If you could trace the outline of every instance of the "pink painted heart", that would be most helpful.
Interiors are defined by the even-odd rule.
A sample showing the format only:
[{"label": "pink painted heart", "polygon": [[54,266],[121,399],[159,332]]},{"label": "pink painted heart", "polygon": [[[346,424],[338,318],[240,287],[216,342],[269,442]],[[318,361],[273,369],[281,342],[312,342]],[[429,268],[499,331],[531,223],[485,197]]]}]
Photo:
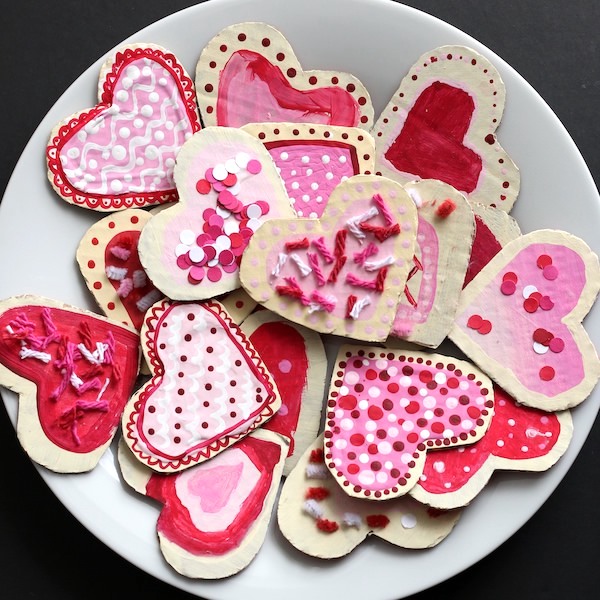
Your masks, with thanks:
[{"label": "pink painted heart", "polygon": [[440,355],[397,351],[375,347],[361,348],[346,345],[339,350],[329,395],[325,431],[325,463],[338,482],[350,496],[384,499],[405,495],[416,484],[423,471],[427,450],[458,446],[474,442],[483,436],[491,421],[494,403],[491,383],[485,375],[469,363]]},{"label": "pink painted heart", "polygon": [[77,251],[77,260],[88,287],[105,313],[115,319],[120,320],[140,331],[146,309],[162,298],[162,294],[154,286],[148,277],[139,260],[138,243],[141,230],[151,217],[149,213],[138,208],[115,213],[95,223],[84,235]]},{"label": "pink painted heart", "polygon": [[570,407],[584,400],[594,386],[600,373],[599,362],[594,348],[581,324],[582,319],[594,302],[600,285],[600,270],[597,257],[581,240],[565,233],[554,231],[537,231],[512,241],[491,260],[463,291],[455,324],[450,334],[451,339],[519,402],[542,410],[553,411]]},{"label": "pink painted heart", "polygon": [[181,149],[175,171],[175,178],[180,198],[179,202],[155,215],[144,228],[139,241],[140,259],[153,283],[169,298],[180,300],[192,300],[210,298],[240,287],[238,270],[241,258],[249,240],[261,224],[268,219],[295,216],[275,166],[265,147],[253,136],[241,130],[221,127],[208,127],[194,135]]},{"label": "pink painted heart", "polygon": [[375,151],[373,138],[362,129],[334,127],[319,125],[277,123],[257,124],[244,125],[244,130],[258,137],[270,153],[284,182],[293,207],[299,217],[317,218],[321,217],[333,189],[348,178],[358,174],[372,174],[374,170],[374,155]]},{"label": "pink painted heart", "polygon": [[549,413],[520,405],[500,388],[494,385],[494,404],[495,412],[489,429],[482,439],[466,448],[442,449],[428,455],[419,482],[411,491],[411,495],[421,502],[441,508],[453,508],[466,505],[483,489],[495,470],[543,471],[551,467],[567,449],[572,433],[572,421],[569,412]]},{"label": "pink painted heart", "polygon": [[346,181],[334,190],[321,219],[273,220],[264,224],[253,237],[244,255],[240,275],[242,285],[253,298],[278,314],[320,332],[351,336],[357,339],[382,340],[387,338],[399,299],[412,263],[416,233],[416,207],[402,186],[390,180],[373,176],[359,175]]},{"label": "pink painted heart", "polygon": [[4,367],[0,382],[20,394],[18,433],[26,451],[37,461],[54,470],[72,472],[91,469],[113,437],[137,376],[139,357],[139,337],[134,331],[95,315],[45,299],[23,296],[0,302],[0,362]]},{"label": "pink painted heart", "polygon": [[155,305],[148,311],[141,334],[146,358],[153,377],[137,392],[128,405],[123,416],[123,428],[125,440],[138,459],[157,471],[171,472],[183,469],[210,458],[236,442],[274,415],[282,402],[270,374],[245,335],[231,320],[222,305],[216,302],[198,303],[172,303],[165,300]]},{"label": "pink painted heart", "polygon": [[352,127],[357,126],[369,129],[373,118],[373,110],[368,92],[359,80],[349,74],[325,71],[304,71],[288,42],[279,31],[263,23],[243,23],[225,28],[206,45],[199,59],[196,71],[196,84],[198,101],[205,125],[240,127],[249,123],[275,122],[314,123]]},{"label": "pink painted heart", "polygon": [[504,83],[495,67],[483,56],[468,48],[460,46],[442,46],[422,55],[411,68],[373,128],[377,149],[376,168],[381,174],[392,177],[403,183],[419,178],[442,180],[466,194],[469,200],[510,210],[518,194],[520,179],[517,168],[496,140],[495,132],[501,121],[505,99]]},{"label": "pink painted heart", "polygon": [[54,188],[68,202],[98,211],[111,211],[160,204],[178,199],[173,180],[173,169],[178,151],[185,141],[201,127],[195,103],[193,83],[174,55],[156,45],[127,46],[120,50],[103,67],[100,78],[100,102],[94,108],[82,111],[56,127],[51,136],[47,150],[48,176]]}]

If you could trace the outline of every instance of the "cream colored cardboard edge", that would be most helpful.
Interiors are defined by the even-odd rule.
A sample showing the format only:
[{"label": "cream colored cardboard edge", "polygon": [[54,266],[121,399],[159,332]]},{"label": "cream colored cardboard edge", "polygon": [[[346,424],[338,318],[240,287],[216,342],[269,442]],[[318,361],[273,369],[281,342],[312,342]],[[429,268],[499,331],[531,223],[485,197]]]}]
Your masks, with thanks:
[{"label": "cream colored cardboard edge", "polygon": [[[435,81],[440,81],[462,88],[475,97],[475,106],[470,125],[464,139],[464,145],[476,151],[482,158],[482,171],[476,187],[467,197],[470,201],[488,205],[492,204],[509,213],[518,195],[520,186],[520,175],[517,167],[496,139],[495,132],[500,124],[505,104],[505,86],[496,68],[483,56],[471,49],[463,46],[441,46],[425,53],[414,63],[374,125],[372,133],[376,141],[376,170],[403,183],[415,179],[415,174],[408,174],[399,171],[385,159],[385,153],[399,134],[407,115],[422,91]],[[493,135],[492,144],[485,141],[487,135]],[[463,57],[460,62],[456,62],[456,56]],[[454,60],[447,60],[447,55],[452,55]],[[508,182],[508,187],[503,187],[504,182]]]},{"label": "cream colored cardboard edge", "polygon": [[[379,537],[396,546],[412,549],[423,549],[435,546],[448,536],[460,517],[460,510],[452,511],[432,517],[428,515],[427,507],[407,497],[378,502],[346,496],[328,472],[323,479],[307,478],[306,471],[312,450],[322,448],[323,440],[322,434],[306,451],[284,483],[279,500],[277,518],[282,533],[293,546],[308,555],[324,559],[337,558],[348,554],[370,534]],[[333,533],[326,533],[318,529],[314,518],[303,509],[306,491],[310,487],[325,487],[331,494],[319,503],[324,518],[339,523],[339,529]],[[391,520],[386,527],[379,529],[370,528],[363,520],[368,515],[385,515]],[[360,517],[360,526],[348,526],[343,523],[345,512]]]},{"label": "cream colored cardboard edge", "polygon": [[[44,432],[40,423],[37,408],[37,387],[35,383],[16,374],[0,363],[0,384],[18,394],[17,436],[24,450],[33,461],[57,473],[80,473],[89,471],[94,468],[109,445],[118,429],[119,422],[115,423],[113,434],[108,441],[89,453],[76,453],[61,448],[50,441]],[[30,305],[63,309],[74,313],[92,317],[108,322],[137,334],[134,329],[113,321],[103,316],[55,300],[33,295],[23,295],[13,297],[0,301],[0,314],[11,308]]]},{"label": "cream colored cardboard edge", "polygon": [[[207,126],[217,125],[216,101],[218,96],[220,74],[226,63],[234,53],[243,50],[251,50],[265,57],[274,65],[280,68],[287,81],[290,77],[286,74],[289,69],[294,69],[293,87],[302,91],[333,85],[348,92],[348,86],[353,90],[351,94],[357,102],[360,97],[366,100],[360,108],[360,113],[366,120],[356,125],[366,130],[370,130],[374,122],[374,111],[369,92],[359,79],[350,74],[336,71],[304,70],[289,43],[282,33],[266,23],[256,22],[247,22],[226,27],[210,40],[202,51],[196,67],[195,83],[198,103],[203,122]],[[267,47],[262,43],[262,39],[269,39],[270,43]],[[285,55],[283,62],[276,56],[281,53]],[[220,49],[223,44],[228,48],[224,54]],[[316,77],[317,84],[310,83],[311,77]],[[246,36],[242,41],[237,36],[241,34]],[[210,63],[215,62],[215,67],[211,68]],[[212,107],[212,112],[207,111],[207,107]],[[333,78],[337,79],[337,83],[332,83]]]},{"label": "cream colored cardboard edge", "polygon": [[543,456],[527,459],[507,459],[490,454],[485,462],[469,480],[465,485],[455,491],[446,493],[432,493],[426,490],[418,484],[409,492],[411,496],[420,502],[441,509],[452,509],[466,506],[481,492],[496,470],[535,472],[546,471],[555,464],[567,449],[573,434],[573,422],[569,410],[555,413],[560,425],[560,432],[555,444],[550,452]]},{"label": "cream colored cardboard edge", "polygon": [[593,344],[583,326],[582,322],[592,306],[600,289],[600,267],[598,258],[582,240],[566,232],[551,230],[538,230],[519,237],[508,244],[491,260],[463,291],[456,314],[461,315],[496,276],[521,250],[534,243],[544,243],[565,245],[579,254],[585,265],[586,283],[577,305],[561,320],[570,330],[582,356],[585,376],[580,384],[551,398],[528,389],[520,382],[510,369],[488,355],[465,333],[455,323],[449,334],[450,339],[500,386],[517,401],[528,406],[547,411],[560,411],[575,406],[585,400],[595,386],[600,376],[600,362]]},{"label": "cream colored cardboard edge", "polygon": [[[281,322],[293,327],[304,339],[305,352],[308,360],[307,379],[303,392],[299,416],[294,437],[294,452],[286,458],[283,475],[287,476],[294,467],[306,449],[317,437],[320,425],[324,397],[327,366],[327,359],[324,347],[320,337],[317,333],[302,326],[287,321],[282,317],[266,310],[252,314],[241,326],[242,331],[249,337],[259,328],[266,323]],[[286,404],[283,397],[281,403]]]},{"label": "cream colored cardboard edge", "polygon": [[471,202],[471,206],[475,216],[480,218],[483,222],[494,235],[500,244],[503,246],[522,235],[518,222],[506,212],[498,208],[493,207]]}]

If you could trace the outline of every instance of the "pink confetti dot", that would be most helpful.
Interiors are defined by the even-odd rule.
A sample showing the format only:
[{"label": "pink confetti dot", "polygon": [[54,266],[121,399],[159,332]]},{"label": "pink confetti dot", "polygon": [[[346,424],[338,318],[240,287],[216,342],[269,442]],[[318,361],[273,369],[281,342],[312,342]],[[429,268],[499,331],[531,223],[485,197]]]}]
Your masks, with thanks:
[{"label": "pink confetti dot", "polygon": [[205,271],[203,267],[193,266],[190,270],[188,274],[188,279],[190,283],[197,284],[203,280],[205,276]]},{"label": "pink confetti dot", "polygon": [[222,227],[224,223],[224,219],[219,215],[217,214],[213,214],[208,220],[209,225],[212,227],[217,227],[222,228]]},{"label": "pink confetti dot", "polygon": [[210,217],[216,214],[216,210],[212,208],[207,208],[203,211],[202,216],[202,217],[206,223],[209,221]]},{"label": "pink confetti dot", "polygon": [[256,174],[260,173],[262,169],[262,165],[259,161],[255,159],[251,159],[246,166],[247,171],[252,174]]},{"label": "pink confetti dot", "polygon": [[542,296],[542,297],[539,302],[540,302],[540,306],[542,309],[547,311],[553,309],[554,305],[553,301],[551,300],[549,296]]},{"label": "pink confetti dot", "polygon": [[228,174],[224,180],[223,179],[223,184],[228,187],[232,187],[233,186],[237,183],[238,179],[236,175],[232,173],[228,173]]},{"label": "pink confetti dot", "polygon": [[207,278],[212,282],[216,282],[220,280],[222,276],[222,272],[220,268],[217,266],[213,266],[215,267],[210,267],[207,271]]},{"label": "pink confetti dot", "polygon": [[509,279],[503,281],[500,287],[502,294],[509,296],[514,294],[516,290],[516,285],[514,281]]},{"label": "pink confetti dot", "polygon": [[213,185],[214,190],[217,192],[223,192],[225,189],[226,191],[226,186],[222,181],[218,181],[213,184]]},{"label": "pink confetti dot", "polygon": [[189,257],[189,253],[185,253],[177,257],[177,261],[176,262],[177,266],[181,269],[186,270],[191,266],[192,266],[192,263]]},{"label": "pink confetti dot", "polygon": [[260,207],[262,215],[265,215],[269,213],[270,207],[270,206],[268,202],[263,200],[259,200],[255,203]]},{"label": "pink confetti dot", "polygon": [[215,247],[211,245],[204,245],[202,248],[204,251],[207,258],[207,261],[213,260],[216,256],[217,255],[217,251]]},{"label": "pink confetti dot", "polygon": [[543,268],[543,274],[544,278],[551,281],[555,280],[558,276],[558,269],[553,265],[548,265]]},{"label": "pink confetti dot", "polygon": [[555,337],[550,341],[549,347],[551,351],[555,353],[559,353],[563,351],[565,346],[564,342],[561,338]]},{"label": "pink confetti dot", "polygon": [[205,177],[209,182],[214,184],[217,181],[213,174],[213,170],[212,168],[208,168],[205,172]]},{"label": "pink confetti dot", "polygon": [[227,273],[233,273],[237,271],[238,269],[238,264],[235,260],[234,262],[228,265],[224,265],[222,266],[223,270]]},{"label": "pink confetti dot", "polygon": [[235,258],[235,257],[232,251],[228,249],[224,249],[226,250],[221,251],[219,255],[219,261],[222,265],[226,266],[230,265],[234,262]]},{"label": "pink confetti dot", "polygon": [[205,233],[201,233],[196,239],[196,243],[199,247],[203,247],[204,245],[208,244],[213,241],[211,237]]}]

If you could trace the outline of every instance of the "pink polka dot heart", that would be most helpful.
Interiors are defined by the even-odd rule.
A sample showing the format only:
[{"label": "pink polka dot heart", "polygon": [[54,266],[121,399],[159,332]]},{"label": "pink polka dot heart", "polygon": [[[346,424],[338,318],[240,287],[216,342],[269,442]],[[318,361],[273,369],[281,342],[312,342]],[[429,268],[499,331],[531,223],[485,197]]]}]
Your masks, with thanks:
[{"label": "pink polka dot heart", "polygon": [[339,350],[327,404],[327,417],[324,435],[325,463],[338,482],[350,496],[374,499],[386,499],[404,495],[416,484],[423,470],[427,451],[472,443],[481,438],[489,426],[493,413],[493,394],[491,380],[469,363],[438,355],[415,352],[403,352],[375,347],[367,348],[345,346]]}]

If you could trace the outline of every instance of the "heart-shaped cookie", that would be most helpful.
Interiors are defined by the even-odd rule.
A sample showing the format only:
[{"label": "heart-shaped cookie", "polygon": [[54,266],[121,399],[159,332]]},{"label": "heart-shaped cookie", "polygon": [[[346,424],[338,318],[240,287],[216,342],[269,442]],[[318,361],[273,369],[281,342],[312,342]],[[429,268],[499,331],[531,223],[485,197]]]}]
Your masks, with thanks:
[{"label": "heart-shaped cookie", "polygon": [[140,259],[153,283],[170,299],[193,300],[210,298],[240,287],[238,272],[242,254],[255,230],[268,218],[296,218],[272,158],[257,138],[241,130],[223,127],[208,127],[197,133],[183,145],[178,157],[174,175],[181,201],[155,215],[143,229],[139,243]]},{"label": "heart-shaped cookie", "polygon": [[164,300],[149,308],[141,332],[143,350],[153,377],[136,392],[125,409],[122,421],[125,440],[139,461],[159,472],[174,472],[207,460],[239,440],[272,416],[281,404],[280,396],[270,374],[247,338],[235,324],[220,303],[211,301],[204,303],[180,303]]},{"label": "heart-shaped cookie", "polygon": [[450,186],[435,180],[406,183],[405,188],[418,205],[417,243],[412,267],[397,310],[391,335],[418,344],[435,348],[443,341],[452,326],[470,256],[475,224],[473,212],[465,197]]},{"label": "heart-shaped cookie", "polygon": [[294,547],[309,555],[326,559],[341,557],[349,553],[366,538],[373,534],[396,546],[413,549],[432,547],[442,541],[452,530],[460,516],[460,510],[444,511],[428,508],[408,496],[397,498],[392,502],[374,502],[365,499],[349,497],[337,484],[323,462],[323,437],[321,436],[304,454],[296,467],[288,477],[281,491],[278,507],[278,523],[283,534]]},{"label": "heart-shaped cookie", "polygon": [[415,499],[437,508],[448,509],[467,505],[485,486],[495,470],[542,471],[550,468],[565,452],[572,436],[573,426],[569,411],[549,413],[520,405],[498,386],[494,386],[494,415],[489,429],[482,439],[468,447],[449,449],[441,449],[427,456],[422,474],[417,485],[409,492]]},{"label": "heart-shaped cookie", "polygon": [[284,182],[292,205],[299,217],[317,218],[321,217],[332,191],[338,184],[355,175],[362,174],[373,174],[375,151],[373,138],[363,130],[358,128],[346,128],[314,124],[296,123],[258,123],[246,125],[242,129],[256,136],[265,146],[271,155]]},{"label": "heart-shaped cookie", "polygon": [[252,315],[242,323],[241,330],[245,333],[272,375],[281,397],[282,405],[278,412],[261,428],[277,433],[290,442],[283,475],[289,474],[305,450],[317,437],[320,425],[326,377],[327,361],[324,347],[319,335],[315,332],[294,323],[289,322],[267,310],[263,310]]},{"label": "heart-shaped cookie", "polygon": [[99,80],[99,105],[76,114],[59,123],[52,131],[46,154],[49,180],[59,195],[69,203],[99,211],[111,211],[166,203],[177,199],[173,178],[173,169],[178,151],[183,144],[200,126],[192,81],[174,55],[159,46],[147,44],[123,46],[102,67]]},{"label": "heart-shaped cookie", "polygon": [[110,443],[117,429],[124,405],[128,400],[137,376],[139,363],[139,336],[135,331],[105,318],[49,299],[30,296],[18,296],[0,302],[0,384],[19,394],[17,433],[21,444],[32,460],[56,472],[85,472],[94,467]]},{"label": "heart-shaped cookie", "polygon": [[201,53],[196,70],[196,92],[204,126],[216,125],[238,127],[251,123],[272,122],[313,123],[370,129],[373,123],[373,109],[368,91],[358,79],[350,74],[316,70],[304,71],[289,43],[279,31],[264,23],[249,22],[226,27],[209,42]]},{"label": "heart-shaped cookie", "polygon": [[156,500],[163,505],[156,527],[161,550],[168,563],[178,572],[188,577],[207,579],[219,579],[235,574],[247,566],[258,552],[264,540],[281,476],[288,444],[277,434],[259,429],[249,435],[210,460],[178,473],[155,473],[137,461],[124,443],[119,446],[119,465],[125,481],[140,493]]},{"label": "heart-shaped cookie", "polygon": [[77,260],[87,286],[106,315],[123,322],[140,331],[146,310],[163,297],[162,293],[156,289],[148,277],[139,260],[138,243],[142,228],[150,221],[152,214],[140,209],[127,209],[113,214],[95,223],[84,235],[77,250]]},{"label": "heart-shaped cookie", "polygon": [[255,300],[288,319],[320,332],[349,336],[357,339],[382,341],[386,339],[391,328],[399,299],[413,261],[417,217],[415,204],[402,186],[386,178],[364,175],[359,175],[346,180],[333,191],[321,219],[272,220],[265,223],[253,236],[244,254],[240,274],[242,285]]},{"label": "heart-shaped cookie", "polygon": [[472,364],[445,356],[375,347],[341,346],[337,357],[328,400],[324,436],[325,463],[346,493],[352,496],[380,500],[402,496],[415,486],[422,472],[428,450],[466,445],[480,439],[488,428],[494,411],[492,382]]},{"label": "heart-shaped cookie", "polygon": [[444,181],[464,193],[470,201],[498,207],[509,212],[517,197],[520,183],[519,171],[495,138],[495,132],[501,121],[505,103],[505,87],[498,71],[486,58],[471,49],[461,46],[442,46],[422,55],[410,69],[372,130],[377,149],[376,170],[403,183],[419,178]]},{"label": "heart-shaped cookie", "polygon": [[540,230],[520,237],[505,246],[464,289],[450,337],[460,348],[518,402],[547,411],[562,410],[576,405],[588,396],[600,376],[600,364],[594,347],[581,323],[594,302],[600,288],[600,269],[597,257],[582,240],[561,231]]}]

